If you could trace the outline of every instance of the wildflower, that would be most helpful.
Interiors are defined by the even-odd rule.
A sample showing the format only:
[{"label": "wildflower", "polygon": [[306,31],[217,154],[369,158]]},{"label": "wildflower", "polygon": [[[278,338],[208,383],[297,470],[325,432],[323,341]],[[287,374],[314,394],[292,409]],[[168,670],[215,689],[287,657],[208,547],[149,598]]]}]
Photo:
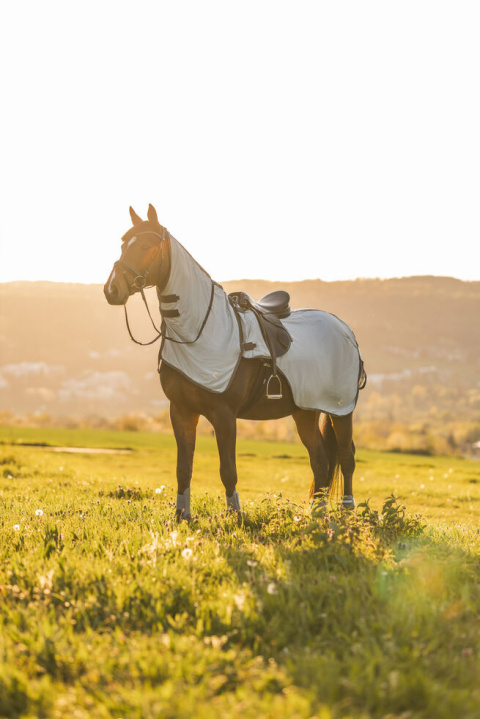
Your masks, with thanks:
[{"label": "wildflower", "polygon": [[161,494],[165,488],[165,485],[163,485],[160,487],[155,489],[155,493],[157,494]]},{"label": "wildflower", "polygon": [[238,610],[242,611],[244,607],[246,599],[246,595],[242,592],[241,591],[233,595],[233,598]]},{"label": "wildflower", "polygon": [[19,531],[20,529],[20,525],[18,524],[17,524],[13,525],[14,532],[15,531]]},{"label": "wildflower", "polygon": [[301,516],[297,515],[295,515],[294,518],[293,518],[295,522],[297,522],[301,521]]},{"label": "wildflower", "polygon": [[188,548],[184,548],[181,554],[182,558],[185,559],[190,559],[193,554],[193,553],[192,549]]},{"label": "wildflower", "polygon": [[267,593],[271,595],[273,595],[277,593],[277,588],[274,582],[270,582],[267,587]]},{"label": "wildflower", "polygon": [[38,575],[38,579],[41,591],[45,594],[50,594],[52,588],[53,582],[53,578],[54,570],[50,569],[45,575]]},{"label": "wildflower", "polygon": [[37,509],[35,513],[37,517],[38,515],[39,517],[43,515],[43,510],[39,509]]}]

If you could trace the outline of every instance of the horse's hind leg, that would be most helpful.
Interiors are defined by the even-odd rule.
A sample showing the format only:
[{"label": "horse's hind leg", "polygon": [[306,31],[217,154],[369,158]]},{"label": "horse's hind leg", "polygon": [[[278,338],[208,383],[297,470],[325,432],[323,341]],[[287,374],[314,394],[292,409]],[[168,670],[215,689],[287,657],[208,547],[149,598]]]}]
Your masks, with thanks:
[{"label": "horse's hind leg", "polygon": [[329,486],[329,461],[323,438],[319,428],[319,412],[307,410],[300,410],[292,415],[295,422],[300,439],[308,451],[310,462],[314,477],[310,493],[311,498],[325,499]]},{"label": "horse's hind leg", "polygon": [[338,452],[338,457],[344,481],[344,490],[342,502],[343,506],[348,509],[353,509],[355,506],[355,501],[353,495],[353,475],[355,468],[355,446],[353,442],[353,412],[345,416],[331,416],[332,425],[337,442]]},{"label": "horse's hind leg", "polygon": [[191,515],[190,500],[190,487],[193,469],[193,461],[196,439],[196,428],[198,423],[199,415],[194,413],[178,404],[172,402],[170,406],[170,411],[171,421],[177,445],[177,490],[176,513],[177,520],[185,519],[189,519]]}]

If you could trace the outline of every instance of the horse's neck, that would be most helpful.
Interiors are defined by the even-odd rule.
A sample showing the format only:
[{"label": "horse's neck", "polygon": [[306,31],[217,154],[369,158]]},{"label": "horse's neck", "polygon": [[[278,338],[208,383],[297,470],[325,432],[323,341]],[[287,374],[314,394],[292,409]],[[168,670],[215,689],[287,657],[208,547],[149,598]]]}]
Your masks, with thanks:
[{"label": "horse's neck", "polygon": [[163,288],[158,291],[162,316],[167,328],[167,336],[186,342],[193,341],[201,327],[210,306],[212,295],[212,281],[209,276],[175,238],[171,237],[170,242],[170,271],[169,276]]}]

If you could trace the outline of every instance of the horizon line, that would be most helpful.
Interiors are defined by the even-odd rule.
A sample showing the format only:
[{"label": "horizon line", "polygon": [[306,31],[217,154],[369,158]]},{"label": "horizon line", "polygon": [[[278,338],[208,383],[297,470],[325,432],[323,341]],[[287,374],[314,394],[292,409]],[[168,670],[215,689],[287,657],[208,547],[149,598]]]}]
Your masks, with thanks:
[{"label": "horizon line", "polygon": [[[274,280],[263,278],[254,278],[224,279],[218,284],[227,283],[243,283],[256,282],[289,284],[299,284],[305,282],[319,282],[327,284],[352,282],[385,281],[416,279],[420,279],[424,278],[442,280],[452,280],[460,282],[471,283],[480,282],[480,278],[476,279],[466,279],[450,275],[420,274],[413,274],[411,275],[401,275],[385,277],[375,276],[361,276],[354,278],[326,280],[320,277],[310,278],[306,278],[299,280],[290,280],[278,279]],[[72,280],[28,279],[4,280],[0,280],[0,285],[27,283],[32,284],[37,283],[50,284],[90,286],[94,285],[103,286],[104,282],[85,282]]]}]

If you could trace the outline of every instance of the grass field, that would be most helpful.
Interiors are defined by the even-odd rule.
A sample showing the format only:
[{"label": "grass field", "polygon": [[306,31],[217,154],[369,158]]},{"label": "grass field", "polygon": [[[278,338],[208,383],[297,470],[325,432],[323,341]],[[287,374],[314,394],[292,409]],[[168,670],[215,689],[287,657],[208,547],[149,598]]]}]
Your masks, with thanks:
[{"label": "grass field", "polygon": [[[302,445],[241,440],[238,447],[239,491],[243,507],[242,523],[226,513],[214,438],[198,437],[192,493],[194,519],[188,524],[174,522],[176,448],[171,435],[46,429],[2,428],[0,438],[0,717],[267,717],[318,718],[361,717],[471,719],[480,717],[480,618],[480,465],[467,460],[359,451],[354,489],[357,503],[369,502],[348,515],[333,507],[322,517],[312,522],[305,499],[312,475]],[[74,448],[109,449],[114,453],[64,451]],[[394,491],[399,502],[388,499]]]}]

